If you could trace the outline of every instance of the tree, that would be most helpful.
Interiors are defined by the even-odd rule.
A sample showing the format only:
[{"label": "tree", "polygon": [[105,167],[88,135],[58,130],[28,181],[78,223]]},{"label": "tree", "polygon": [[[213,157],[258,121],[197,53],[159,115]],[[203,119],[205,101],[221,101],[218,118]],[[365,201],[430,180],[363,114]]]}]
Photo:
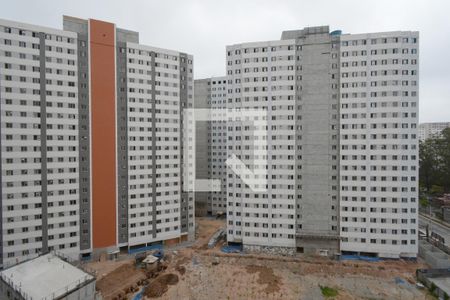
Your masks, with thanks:
[{"label": "tree", "polygon": [[428,139],[419,143],[419,176],[420,184],[429,192],[432,186],[436,185],[437,179],[437,175],[439,171],[438,168],[438,159],[436,151],[435,143],[435,139]]},{"label": "tree", "polygon": [[446,191],[450,191],[450,128],[447,128],[442,131],[442,138],[438,139],[437,142],[439,146],[439,152],[441,175],[442,185]]},{"label": "tree", "polygon": [[425,188],[429,192],[434,191],[439,193],[450,190],[450,127],[442,131],[441,135],[431,138],[419,143],[419,175],[420,185]]},{"label": "tree", "polygon": [[422,207],[426,207],[430,204],[429,203],[428,199],[423,197],[424,198],[420,198],[419,202]]}]

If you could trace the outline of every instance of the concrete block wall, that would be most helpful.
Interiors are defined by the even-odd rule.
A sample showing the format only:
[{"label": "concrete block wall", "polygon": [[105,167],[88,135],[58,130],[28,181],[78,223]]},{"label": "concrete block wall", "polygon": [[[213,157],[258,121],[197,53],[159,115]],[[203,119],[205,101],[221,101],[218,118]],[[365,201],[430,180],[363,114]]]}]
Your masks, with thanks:
[{"label": "concrete block wall", "polygon": [[419,245],[419,256],[423,258],[428,265],[433,268],[450,268],[450,256],[445,253],[441,250],[425,241],[421,241]]}]

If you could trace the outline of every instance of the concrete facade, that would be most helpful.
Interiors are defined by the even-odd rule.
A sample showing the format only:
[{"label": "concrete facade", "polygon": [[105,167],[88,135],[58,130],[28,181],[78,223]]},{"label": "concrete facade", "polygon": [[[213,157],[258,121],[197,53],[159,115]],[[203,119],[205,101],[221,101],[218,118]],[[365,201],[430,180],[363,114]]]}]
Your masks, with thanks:
[{"label": "concrete facade", "polygon": [[[85,55],[78,55],[78,87],[79,97],[78,109],[79,117],[78,121],[79,135],[79,162],[80,178],[79,182],[80,200],[80,217],[79,221],[80,227],[80,250],[83,254],[84,251],[90,252],[91,247],[91,231],[90,233],[91,223],[90,186],[89,182],[90,166],[90,147],[89,142],[90,138],[89,123],[89,62],[88,39],[88,25],[78,19],[72,19],[72,22],[63,22],[64,30],[69,31],[77,31],[78,45],[78,51]],[[74,26],[72,30],[67,26]]]},{"label": "concrete facade", "polygon": [[425,260],[427,264],[431,266],[433,268],[450,268],[450,256],[446,253],[445,252],[426,241],[425,240],[421,240],[419,244],[419,253],[418,251],[419,256]]},{"label": "concrete facade", "polygon": [[331,255],[339,250],[338,243],[339,239],[338,218],[339,207],[338,202],[339,195],[338,180],[338,162],[339,150],[338,143],[339,123],[338,116],[339,66],[339,38],[331,35],[327,26],[307,28],[303,30],[283,33],[282,38],[288,34],[296,40],[296,82],[298,87],[296,91],[296,184],[296,227],[297,247],[300,252],[320,254],[318,251],[327,251]]}]

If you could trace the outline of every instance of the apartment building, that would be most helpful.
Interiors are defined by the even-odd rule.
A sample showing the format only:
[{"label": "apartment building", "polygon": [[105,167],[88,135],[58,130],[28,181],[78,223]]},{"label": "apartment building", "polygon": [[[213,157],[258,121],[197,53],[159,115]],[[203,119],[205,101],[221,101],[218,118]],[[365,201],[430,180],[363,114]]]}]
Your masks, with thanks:
[{"label": "apartment building", "polygon": [[226,116],[226,77],[210,77],[212,78],[194,80],[194,105],[196,109],[205,109],[210,110],[210,120],[206,121],[197,121],[196,128],[196,178],[201,179],[216,180],[220,182],[216,188],[212,188],[212,182],[209,186],[208,191],[196,191],[196,214],[200,216],[211,215],[215,215],[226,212],[226,161],[227,157],[226,144],[227,129]]},{"label": "apartment building", "polygon": [[242,111],[258,109],[266,112],[266,148],[253,149],[252,131],[260,130],[237,120],[230,126],[228,151],[233,153],[247,165],[254,164],[253,159],[261,164],[252,166],[257,170],[266,171],[266,192],[254,192],[248,185],[244,184],[238,174],[227,174],[228,242],[240,242],[251,250],[263,250],[268,246],[283,252],[309,252],[315,249],[337,251],[339,238],[337,214],[338,216],[338,85],[339,75],[337,67],[332,74],[333,60],[338,63],[337,49],[327,27],[315,27],[297,31],[284,32],[280,40],[275,41],[239,44],[227,47],[228,106]]},{"label": "apartment building", "polygon": [[227,156],[227,125],[226,118],[227,114],[226,107],[227,100],[226,85],[226,77],[212,77],[210,81],[211,96],[210,100],[211,118],[209,136],[209,161],[209,178],[219,181],[220,188],[215,189],[209,193],[208,198],[209,207],[208,212],[214,215],[226,212],[226,180],[227,168],[226,164]]},{"label": "apartment building", "polygon": [[2,189],[1,222],[2,246],[0,250],[1,264],[6,265],[40,253],[55,250],[75,258],[107,251],[111,252],[158,243],[175,243],[193,238],[194,222],[194,194],[184,192],[182,183],[187,170],[183,165],[184,148],[183,109],[193,105],[193,57],[185,53],[141,45],[138,33],[118,28],[114,24],[91,19],[87,20],[64,16],[64,31],[9,21],[0,20],[0,68]]},{"label": "apartment building", "polygon": [[383,33],[341,35],[340,152],[340,207],[341,251],[352,251],[377,254],[384,257],[415,257],[418,250],[418,128],[418,54],[419,48],[417,32],[389,32]]},{"label": "apartment building", "polygon": [[[198,180],[209,180],[210,178],[209,170],[210,164],[210,149],[211,147],[209,138],[210,126],[210,122],[206,120],[195,120],[195,178]],[[199,79],[194,81],[194,108],[201,110],[209,110],[211,97],[210,90],[210,79]],[[210,211],[209,198],[210,191],[208,187],[207,191],[200,191],[196,188],[195,195],[195,215],[199,217],[203,216],[207,216]]]},{"label": "apartment building", "polygon": [[[227,156],[236,155],[243,163],[254,171],[255,178],[266,179],[265,192],[255,191],[237,174],[227,171],[227,204],[228,242],[241,243],[245,249],[253,251],[272,251],[290,254],[297,252],[331,255],[338,252],[368,254],[383,257],[415,257],[417,253],[417,181],[418,53],[418,33],[405,31],[354,35],[336,31],[330,32],[327,25],[283,32],[280,40],[264,42],[246,43],[227,46],[227,108],[241,111],[243,116],[251,110],[265,111],[266,127],[258,128],[246,120],[237,118],[227,122]],[[266,139],[267,145],[256,145],[259,139]],[[261,128],[266,130],[266,137],[257,135]]]},{"label": "apartment building", "polygon": [[434,137],[440,136],[441,132],[445,129],[450,127],[450,122],[433,122],[429,123],[421,123],[419,126],[418,133],[419,137],[419,141],[424,141],[429,138]]},{"label": "apartment building", "polygon": [[33,256],[41,252],[54,249],[67,254],[76,254],[80,252],[78,148],[79,150],[78,113],[77,38],[75,33],[1,20],[0,25],[0,87],[1,109],[1,190],[1,223],[2,247],[0,247],[0,264],[14,262],[19,258]]}]

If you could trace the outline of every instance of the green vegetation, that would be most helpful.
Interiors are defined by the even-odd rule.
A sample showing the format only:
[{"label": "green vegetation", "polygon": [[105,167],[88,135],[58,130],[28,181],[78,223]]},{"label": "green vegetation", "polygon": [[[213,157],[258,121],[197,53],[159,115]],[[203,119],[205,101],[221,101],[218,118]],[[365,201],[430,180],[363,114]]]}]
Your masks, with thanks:
[{"label": "green vegetation", "polygon": [[326,297],[336,297],[338,295],[338,291],[337,289],[325,286],[319,286],[321,290],[323,296]]},{"label": "green vegetation", "polygon": [[436,185],[432,185],[430,192],[431,194],[435,195],[439,195],[443,193],[444,191],[443,187],[441,186]]},{"label": "green vegetation", "polygon": [[424,141],[419,143],[419,174],[420,186],[426,189],[427,192],[433,195],[437,195],[441,194],[445,191],[450,191],[450,128],[447,128],[442,131],[442,136],[430,138]]},{"label": "green vegetation", "polygon": [[429,202],[426,198],[422,197],[419,201],[421,206],[423,207],[427,207],[429,204]]},{"label": "green vegetation", "polygon": [[433,295],[437,287],[436,286],[434,283],[432,283],[429,289],[429,290]]}]

